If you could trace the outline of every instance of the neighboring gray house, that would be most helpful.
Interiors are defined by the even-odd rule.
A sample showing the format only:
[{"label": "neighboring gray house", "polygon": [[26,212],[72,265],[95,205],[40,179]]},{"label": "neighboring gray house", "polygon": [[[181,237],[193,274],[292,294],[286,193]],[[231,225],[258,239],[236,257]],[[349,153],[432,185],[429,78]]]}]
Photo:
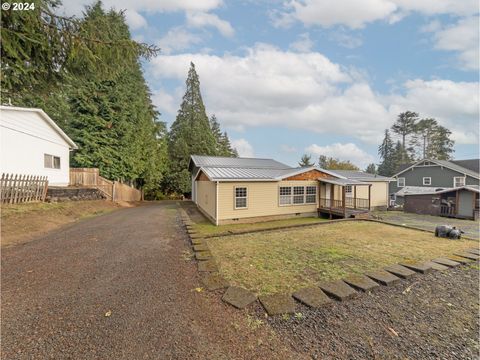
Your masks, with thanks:
[{"label": "neighboring gray house", "polygon": [[395,181],[390,182],[389,189],[391,204],[403,205],[404,201],[404,195],[414,193],[429,192],[428,190],[438,191],[472,185],[478,186],[480,177],[479,170],[479,159],[459,160],[445,161],[447,160],[438,160],[424,159],[411,164],[403,166],[402,169],[393,176]]}]

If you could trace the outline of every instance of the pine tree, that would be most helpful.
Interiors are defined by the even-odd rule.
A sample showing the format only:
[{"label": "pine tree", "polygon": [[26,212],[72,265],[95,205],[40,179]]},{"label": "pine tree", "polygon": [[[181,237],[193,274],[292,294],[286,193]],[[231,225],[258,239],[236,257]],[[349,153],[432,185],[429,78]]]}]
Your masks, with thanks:
[{"label": "pine tree", "polygon": [[220,125],[215,115],[212,115],[210,119],[210,125],[211,131],[215,139],[216,156],[235,157],[239,154],[236,155],[236,151],[232,147],[226,131],[222,132]]},{"label": "pine tree", "polygon": [[169,169],[167,182],[163,184],[167,190],[179,193],[187,193],[191,191],[191,185],[188,167],[190,156],[194,154],[199,155],[217,155],[216,139],[211,129],[209,120],[206,113],[201,94],[199,78],[195,69],[195,65],[191,63],[186,82],[186,91],[179,110],[176,119],[172,125],[169,134]]},{"label": "pine tree", "polygon": [[366,168],[365,171],[365,172],[371,174],[376,174],[377,171],[376,166],[374,163],[369,164]]},{"label": "pine tree", "polygon": [[382,161],[381,162],[378,167],[378,173],[383,176],[392,176],[396,168],[394,157],[395,150],[393,141],[392,141],[389,130],[386,128],[384,138],[381,145],[379,145],[378,149],[378,153]]},{"label": "pine tree", "polygon": [[301,158],[298,164],[301,167],[309,167],[314,166],[314,163],[312,163],[310,155],[304,154]]},{"label": "pine tree", "polygon": [[[396,134],[400,136],[402,140],[401,144],[403,149],[402,153],[403,155],[408,154],[411,149],[406,147],[407,143],[407,138],[415,133],[417,120],[418,120],[418,113],[408,111],[399,114],[395,123],[392,125],[391,130]],[[409,156],[402,159],[402,162],[406,162],[409,160],[410,156]]]},{"label": "pine tree", "polygon": [[454,141],[450,139],[451,132],[447,129],[439,124],[434,118],[427,118],[425,119],[421,119],[416,125],[415,133],[410,143],[412,150],[413,148],[417,159],[427,158],[432,159],[448,160],[453,152]]}]

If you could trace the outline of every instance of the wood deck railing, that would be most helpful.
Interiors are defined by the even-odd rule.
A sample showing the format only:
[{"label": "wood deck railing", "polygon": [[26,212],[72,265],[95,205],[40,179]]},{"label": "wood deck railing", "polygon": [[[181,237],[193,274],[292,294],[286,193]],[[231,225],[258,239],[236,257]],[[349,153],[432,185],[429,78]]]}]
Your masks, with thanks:
[{"label": "wood deck railing", "polygon": [[441,205],[440,208],[440,216],[455,216],[455,207],[453,206]]},{"label": "wood deck railing", "polygon": [[[354,198],[346,197],[345,202],[345,208],[352,209],[360,209],[369,210],[369,200],[362,198]],[[343,200],[320,198],[319,205],[320,208],[325,208],[330,209],[328,208],[340,209],[344,208]]]}]

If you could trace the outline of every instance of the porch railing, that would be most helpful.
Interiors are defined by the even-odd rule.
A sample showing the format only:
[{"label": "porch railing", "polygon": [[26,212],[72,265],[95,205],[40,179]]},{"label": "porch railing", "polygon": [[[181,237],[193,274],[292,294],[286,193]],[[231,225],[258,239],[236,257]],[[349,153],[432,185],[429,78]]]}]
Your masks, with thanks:
[{"label": "porch railing", "polygon": [[[369,209],[369,203],[368,199],[360,198],[354,198],[346,197],[345,202],[345,207],[351,209]],[[342,200],[333,199],[320,198],[319,205],[320,208],[333,208],[340,209],[344,207]]]},{"label": "porch railing", "polygon": [[455,214],[455,207],[452,206],[442,205],[440,207],[440,215],[443,216],[454,216]]}]

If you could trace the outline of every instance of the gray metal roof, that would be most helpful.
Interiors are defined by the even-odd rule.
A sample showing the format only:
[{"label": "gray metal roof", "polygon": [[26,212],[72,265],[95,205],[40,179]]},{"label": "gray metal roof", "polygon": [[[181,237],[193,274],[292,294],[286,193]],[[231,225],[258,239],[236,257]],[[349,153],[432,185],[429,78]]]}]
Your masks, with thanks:
[{"label": "gray metal roof", "polygon": [[201,170],[213,181],[270,181],[277,181],[285,175],[291,173],[293,169],[267,169],[231,167],[201,167]]},{"label": "gray metal roof", "polygon": [[371,185],[371,184],[364,182],[359,181],[351,179],[339,178],[332,179],[324,178],[320,178],[322,179],[318,179],[322,182],[328,183],[336,185],[344,186],[349,185]]},{"label": "gray metal roof", "polygon": [[333,172],[343,176],[347,178],[356,180],[365,181],[393,181],[394,179],[389,177],[385,177],[380,175],[372,174],[365,172],[361,171],[347,170],[330,170]]},{"label": "gray metal roof", "polygon": [[407,195],[411,195],[409,194],[416,195],[423,194],[436,193],[437,191],[450,190],[454,188],[443,187],[439,187],[435,188],[436,187],[415,186],[405,186],[398,191],[397,190],[396,195],[401,197]]},{"label": "gray metal roof", "polygon": [[272,159],[248,158],[243,158],[207,156],[197,155],[192,155],[191,160],[196,167],[214,167],[239,168],[262,169],[293,169],[289,166]]},{"label": "gray metal roof", "polygon": [[480,187],[477,185],[466,185],[468,186],[464,186],[453,188],[444,188],[440,190],[435,191],[433,191],[437,189],[433,188],[426,188],[430,190],[431,191],[426,191],[405,193],[403,196],[418,195],[427,195],[438,194],[456,191],[461,190],[473,191],[474,192],[480,193]]},{"label": "gray metal roof", "polygon": [[413,167],[415,167],[425,161],[427,161],[435,163],[438,165],[451,169],[458,172],[478,179],[480,175],[479,173],[465,167],[458,165],[458,164],[451,161],[445,160],[422,159],[401,170],[393,176],[397,176],[409,169]]}]

